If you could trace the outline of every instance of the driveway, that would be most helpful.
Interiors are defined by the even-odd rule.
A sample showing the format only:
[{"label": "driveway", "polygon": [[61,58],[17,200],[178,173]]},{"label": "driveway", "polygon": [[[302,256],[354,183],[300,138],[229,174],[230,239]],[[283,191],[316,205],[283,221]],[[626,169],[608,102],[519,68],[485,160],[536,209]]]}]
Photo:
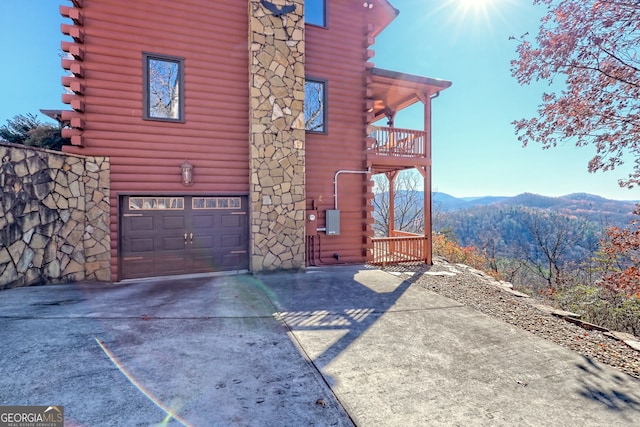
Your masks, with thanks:
[{"label": "driveway", "polygon": [[63,405],[67,426],[160,425],[228,426],[347,426],[500,425],[565,426],[636,425],[640,415],[640,381],[437,294],[401,277],[361,266],[344,266],[254,277],[248,275],[137,281],[110,285],[81,283],[0,291],[0,350],[3,354],[0,381],[0,405]]}]

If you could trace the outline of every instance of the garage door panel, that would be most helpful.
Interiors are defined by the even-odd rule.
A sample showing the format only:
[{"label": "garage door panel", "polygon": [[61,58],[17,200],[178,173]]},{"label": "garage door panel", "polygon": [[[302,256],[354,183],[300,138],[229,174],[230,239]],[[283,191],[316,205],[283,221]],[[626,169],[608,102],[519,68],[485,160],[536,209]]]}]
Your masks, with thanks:
[{"label": "garage door panel", "polygon": [[130,226],[131,231],[135,231],[152,230],[154,229],[154,218],[150,216],[143,216],[141,217],[130,217],[130,221],[131,225]]},{"label": "garage door panel", "polygon": [[248,268],[248,261],[245,261],[247,255],[243,253],[229,253],[224,255],[223,260],[223,265],[222,263],[223,268],[230,269],[244,269]]},{"label": "garage door panel", "polygon": [[130,241],[131,252],[136,253],[143,253],[145,252],[150,253],[154,253],[154,240],[151,238],[132,238]]},{"label": "garage door panel", "polygon": [[242,228],[243,221],[246,221],[246,215],[224,214],[221,218],[221,227],[226,228]]},{"label": "garage door panel", "polygon": [[192,217],[192,226],[194,231],[203,230],[201,229],[209,230],[215,228],[215,217],[210,214],[209,215],[201,214],[194,214]]},{"label": "garage door panel", "polygon": [[160,239],[161,243],[161,251],[179,251],[184,252],[186,251],[185,246],[185,241],[184,236],[175,236],[171,237],[164,237]]},{"label": "garage door panel", "polygon": [[123,278],[135,278],[241,269],[249,269],[248,242],[247,197],[187,196],[170,197],[156,196],[133,196],[123,198],[121,224],[122,228],[121,245],[121,265]]},{"label": "garage door panel", "polygon": [[154,261],[151,259],[138,259],[136,260],[128,260],[123,266],[123,276],[126,278],[136,278],[149,277],[153,275],[154,267]]},{"label": "garage door panel", "polygon": [[162,228],[166,230],[183,230],[185,227],[185,219],[184,215],[180,216],[170,215],[172,216],[163,216],[162,221]]},{"label": "garage door panel", "polygon": [[240,248],[243,246],[242,243],[242,236],[239,234],[226,234],[221,236],[221,245],[219,245],[223,248]]},{"label": "garage door panel", "polygon": [[211,235],[199,236],[194,237],[193,244],[193,249],[196,250],[206,249],[211,248],[215,248],[216,244],[216,236]]},{"label": "garage door panel", "polygon": [[187,267],[187,259],[183,256],[181,257],[164,257],[159,265],[156,266],[158,271],[162,273],[167,275],[176,274],[183,274]]},{"label": "garage door panel", "polygon": [[190,272],[194,273],[198,273],[216,271],[220,271],[220,266],[213,262],[213,258],[209,253],[204,255],[195,255],[192,259],[192,264],[190,268]]}]

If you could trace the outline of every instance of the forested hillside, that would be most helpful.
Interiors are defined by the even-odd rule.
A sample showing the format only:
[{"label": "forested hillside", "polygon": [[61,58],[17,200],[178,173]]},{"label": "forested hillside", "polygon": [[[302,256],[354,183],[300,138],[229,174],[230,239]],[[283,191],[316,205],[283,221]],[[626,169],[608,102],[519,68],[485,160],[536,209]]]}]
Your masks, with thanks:
[{"label": "forested hillside", "polygon": [[610,200],[587,194],[576,194],[555,198],[526,193],[510,198],[485,198],[473,200],[456,199],[439,195],[434,195],[434,231],[447,234],[463,246],[472,246],[490,251],[493,255],[504,257],[542,256],[534,250],[543,240],[549,245],[557,244],[562,246],[563,256],[567,261],[580,261],[595,250],[605,229],[614,226],[622,227],[630,222],[635,204],[631,202]]},{"label": "forested hillside", "polygon": [[[471,246],[485,252],[491,258],[517,259],[549,269],[549,257],[559,266],[583,263],[593,257],[607,228],[627,226],[634,217],[633,213],[636,202],[610,200],[597,196],[583,193],[557,197],[549,197],[527,193],[511,197],[456,198],[436,191],[433,195],[433,231],[444,235],[461,246]],[[396,192],[396,229],[413,232],[423,231],[422,219],[423,192],[401,190]],[[383,224],[387,217],[376,208],[374,215],[377,225]],[[377,206],[385,208],[386,204],[381,202],[389,193],[377,193]],[[383,226],[376,229],[383,230]]]}]

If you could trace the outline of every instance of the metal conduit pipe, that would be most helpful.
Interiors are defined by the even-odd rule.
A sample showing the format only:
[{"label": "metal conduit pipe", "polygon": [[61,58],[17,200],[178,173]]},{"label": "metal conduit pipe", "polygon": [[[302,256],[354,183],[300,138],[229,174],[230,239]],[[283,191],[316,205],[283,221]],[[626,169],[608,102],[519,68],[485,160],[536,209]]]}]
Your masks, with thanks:
[{"label": "metal conduit pipe", "polygon": [[370,174],[371,172],[371,168],[369,167],[366,171],[350,170],[341,170],[337,171],[334,177],[334,209],[338,211],[338,179],[339,175],[344,173],[353,174]]}]

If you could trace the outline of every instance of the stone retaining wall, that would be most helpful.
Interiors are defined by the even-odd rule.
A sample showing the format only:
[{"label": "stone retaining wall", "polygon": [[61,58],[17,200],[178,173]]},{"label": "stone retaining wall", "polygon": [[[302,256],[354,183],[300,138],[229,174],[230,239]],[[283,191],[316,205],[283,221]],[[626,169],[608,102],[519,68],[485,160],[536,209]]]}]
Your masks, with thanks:
[{"label": "stone retaining wall", "polygon": [[250,131],[251,265],[254,272],[284,269],[294,269],[305,268],[305,147],[304,96],[305,73],[304,62],[304,0],[287,1],[273,0],[279,6],[295,4],[295,11],[276,17],[263,6],[259,0],[249,0],[250,107],[249,122]]},{"label": "stone retaining wall", "polygon": [[85,157],[0,142],[0,187],[2,191],[0,198],[0,289],[12,287],[83,280],[110,281],[109,176],[110,163],[107,157]]}]

